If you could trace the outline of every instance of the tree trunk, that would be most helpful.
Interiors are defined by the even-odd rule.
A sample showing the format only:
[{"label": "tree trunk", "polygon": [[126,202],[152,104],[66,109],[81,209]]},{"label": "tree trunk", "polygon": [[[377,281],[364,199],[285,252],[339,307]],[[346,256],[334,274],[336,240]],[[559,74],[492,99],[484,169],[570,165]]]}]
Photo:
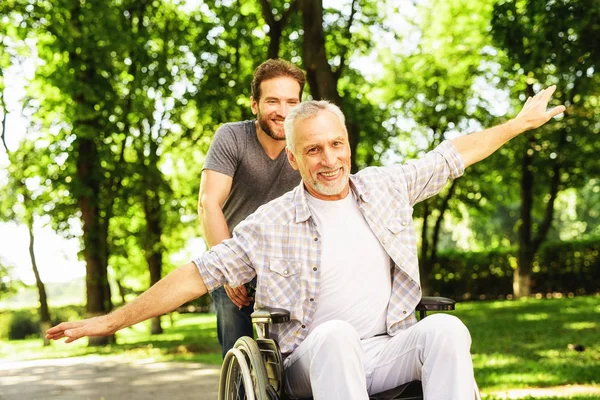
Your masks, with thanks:
[{"label": "tree trunk", "polygon": [[528,296],[531,289],[529,285],[533,259],[532,244],[532,224],[533,192],[534,176],[532,171],[533,149],[535,145],[535,137],[530,133],[527,138],[528,142],[522,157],[522,171],[520,187],[521,191],[521,202],[519,235],[518,265],[513,278],[513,295],[518,298]]},{"label": "tree trunk", "polygon": [[[87,299],[86,310],[88,318],[106,314],[112,309],[110,288],[108,280],[108,261],[107,225],[110,218],[107,214],[111,209],[110,205],[103,209],[102,198],[105,194],[102,183],[106,183],[105,172],[101,164],[98,144],[96,140],[102,136],[103,124],[99,113],[95,110],[96,100],[85,88],[93,87],[97,77],[94,61],[85,58],[87,53],[78,53],[73,46],[69,51],[69,66],[73,68],[78,89],[72,95],[75,105],[72,129],[76,137],[74,143],[77,183],[74,191],[81,213],[83,236],[82,252],[86,263],[86,283]],[[82,7],[86,4],[76,2],[72,14],[73,28],[75,32],[73,36],[75,44],[88,40],[84,26],[86,22]],[[114,342],[114,335],[107,337],[89,337],[89,346],[104,345]]]},{"label": "tree trunk", "polygon": [[420,268],[420,276],[422,295],[430,295],[430,282],[433,266],[430,262],[429,251],[429,246],[428,225],[430,213],[430,209],[429,200],[422,201],[423,211],[423,219],[421,237],[421,245]]},{"label": "tree trunk", "polygon": [[[79,181],[84,189],[79,193],[78,200],[83,226],[83,247],[82,251],[86,264],[86,279],[87,301],[86,311],[88,317],[94,317],[108,313],[111,309],[110,288],[108,279],[106,253],[107,239],[104,235],[104,227],[100,212],[98,201],[100,194],[100,180],[102,176],[100,172],[98,152],[94,140],[80,137],[76,139],[77,153],[77,173]],[[109,337],[89,337],[89,345],[106,345],[114,340]]]},{"label": "tree trunk", "polygon": [[[34,249],[35,239],[33,229],[33,223],[34,219],[32,215],[28,219],[29,243],[29,253],[38,291],[40,307],[39,311],[40,313],[40,332],[43,339],[43,345],[48,346],[51,342],[45,338],[45,332],[50,328],[52,324],[47,300],[47,296],[44,283],[41,279],[37,265]],[[27,198],[25,198],[25,208],[27,211]]]},{"label": "tree trunk", "polygon": [[121,300],[121,306],[125,304],[126,304],[126,289],[122,282],[122,279],[120,278],[116,278],[118,279],[115,279]]},{"label": "tree trunk", "polygon": [[[147,159],[147,163],[144,167],[145,171],[145,187],[143,191],[143,200],[146,223],[146,238],[144,241],[144,251],[150,274],[150,287],[158,282],[162,276],[162,246],[161,239],[163,226],[161,221],[162,217],[160,199],[160,193],[161,173],[158,168],[157,143],[149,137],[150,155]],[[152,318],[151,327],[151,334],[160,334],[164,331],[161,326],[160,316]]]},{"label": "tree trunk", "polygon": [[274,25],[269,25],[270,29],[268,35],[270,39],[269,43],[268,52],[268,58],[275,59],[279,58],[280,47],[281,41],[282,32],[280,24],[272,24]]},{"label": "tree trunk", "polygon": [[[162,254],[155,252],[148,256],[147,254],[146,259],[149,267],[150,275],[150,286],[154,285],[157,282],[161,279],[162,271]],[[161,317],[159,316],[151,319],[151,334],[159,334],[164,333],[161,324]]]},{"label": "tree trunk", "polygon": [[445,213],[449,207],[449,203],[455,192],[457,184],[457,180],[453,180],[449,188],[447,193],[443,198],[442,203],[439,208],[439,214],[435,221],[433,230],[431,235],[429,235],[429,228],[428,224],[431,213],[431,206],[429,200],[424,201],[423,224],[421,238],[420,277],[422,290],[423,295],[433,295],[431,285],[433,274],[433,268],[437,260],[437,248],[443,220]]},{"label": "tree trunk", "polygon": [[260,0],[262,12],[263,16],[269,27],[269,31],[268,35],[270,39],[268,49],[268,58],[275,59],[279,58],[280,49],[283,30],[290,16],[297,11],[299,0],[295,0],[290,3],[289,8],[282,14],[278,20],[273,13],[273,6],[269,0]]},{"label": "tree trunk", "polygon": [[[337,105],[343,112],[344,108],[342,98],[337,89],[337,76],[332,70],[328,62],[325,45],[325,41],[323,27],[323,9],[322,0],[304,0],[299,2],[303,17],[304,39],[304,62],[307,78],[309,84],[312,97],[316,100],[327,100]],[[346,124],[348,131],[351,153],[351,169],[353,173],[358,169],[356,163],[356,150],[360,131],[358,123],[349,123],[347,117]]]}]

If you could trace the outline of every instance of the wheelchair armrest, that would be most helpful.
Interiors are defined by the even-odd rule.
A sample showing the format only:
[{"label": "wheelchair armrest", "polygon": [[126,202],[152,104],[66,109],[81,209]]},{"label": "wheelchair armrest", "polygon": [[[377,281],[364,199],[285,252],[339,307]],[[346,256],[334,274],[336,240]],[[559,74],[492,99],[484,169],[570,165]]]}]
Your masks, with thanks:
[{"label": "wheelchair armrest", "polygon": [[[282,309],[265,307],[254,311],[251,315],[253,323],[272,323],[274,324],[288,322],[290,319],[290,315],[289,311]],[[422,317],[427,311],[449,311],[455,309],[455,301],[449,298],[441,297],[423,297],[416,307],[416,311],[420,312]]]},{"label": "wheelchair armrest", "polygon": [[416,311],[420,311],[420,319],[425,318],[428,311],[449,311],[455,309],[455,301],[449,298],[441,297],[428,297],[424,296],[416,307]]},{"label": "wheelchair armrest", "polygon": [[290,315],[289,311],[283,309],[275,308],[270,308],[266,307],[259,309],[255,310],[251,315],[253,323],[274,323],[274,324],[286,322],[290,321]]},{"label": "wheelchair armrest", "polygon": [[455,309],[455,301],[449,298],[441,297],[426,297],[424,296],[416,307],[416,311],[447,311]]}]

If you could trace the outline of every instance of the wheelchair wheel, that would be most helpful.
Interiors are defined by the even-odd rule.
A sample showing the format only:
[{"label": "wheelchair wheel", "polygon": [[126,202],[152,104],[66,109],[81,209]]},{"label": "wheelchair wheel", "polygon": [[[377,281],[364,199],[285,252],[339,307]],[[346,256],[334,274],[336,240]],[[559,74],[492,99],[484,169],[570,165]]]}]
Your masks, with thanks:
[{"label": "wheelchair wheel", "polygon": [[263,360],[257,344],[252,338],[246,337],[242,337],[235,343],[234,348],[227,353],[222,366],[219,387],[218,400],[268,400],[273,399],[267,389],[269,386],[266,372]]}]

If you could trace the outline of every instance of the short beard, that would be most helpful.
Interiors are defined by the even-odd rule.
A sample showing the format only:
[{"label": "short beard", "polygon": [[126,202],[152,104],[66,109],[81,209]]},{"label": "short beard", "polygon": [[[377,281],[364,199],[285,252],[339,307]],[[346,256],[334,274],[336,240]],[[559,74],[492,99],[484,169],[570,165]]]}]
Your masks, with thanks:
[{"label": "short beard", "polygon": [[328,186],[324,184],[317,180],[318,179],[313,180],[313,189],[322,195],[331,196],[337,195],[341,193],[345,188],[349,180],[349,174],[348,170],[344,168],[342,171],[343,177],[341,181],[338,186]]},{"label": "short beard", "polygon": [[263,119],[263,115],[259,112],[257,116],[257,119],[259,127],[270,137],[275,140],[286,140],[285,135],[284,133],[283,137],[276,136],[274,132],[272,131],[267,122]]}]

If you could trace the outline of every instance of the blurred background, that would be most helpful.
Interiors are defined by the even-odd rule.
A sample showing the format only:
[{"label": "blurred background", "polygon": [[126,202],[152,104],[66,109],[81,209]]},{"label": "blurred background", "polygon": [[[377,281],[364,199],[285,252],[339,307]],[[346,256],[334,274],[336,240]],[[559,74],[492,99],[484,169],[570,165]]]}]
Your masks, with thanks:
[{"label": "blurred background", "polygon": [[[222,123],[253,118],[250,108],[250,80],[255,67],[268,58],[282,57],[302,67],[308,76],[304,99],[327,99],[339,105],[347,116],[354,171],[370,165],[389,165],[420,156],[444,140],[497,124],[515,116],[526,99],[548,85],[558,85],[551,105],[565,104],[568,111],[543,127],[511,141],[489,159],[473,167],[434,198],[415,206],[423,284],[427,294],[440,294],[460,300],[476,300],[588,296],[597,305],[600,278],[600,0],[570,0],[150,0],[3,0],[0,4],[0,312],[0,338],[8,340],[16,309],[28,316],[34,330],[73,315],[67,306],[75,306],[78,315],[100,315],[130,300],[175,267],[205,250],[196,213],[200,171],[213,134]],[[600,308],[592,308],[594,323],[587,328],[599,334]],[[209,311],[208,296],[195,303],[196,310]],[[148,327],[156,335],[163,330],[159,318]],[[111,337],[92,342],[100,346],[111,342]]]}]

